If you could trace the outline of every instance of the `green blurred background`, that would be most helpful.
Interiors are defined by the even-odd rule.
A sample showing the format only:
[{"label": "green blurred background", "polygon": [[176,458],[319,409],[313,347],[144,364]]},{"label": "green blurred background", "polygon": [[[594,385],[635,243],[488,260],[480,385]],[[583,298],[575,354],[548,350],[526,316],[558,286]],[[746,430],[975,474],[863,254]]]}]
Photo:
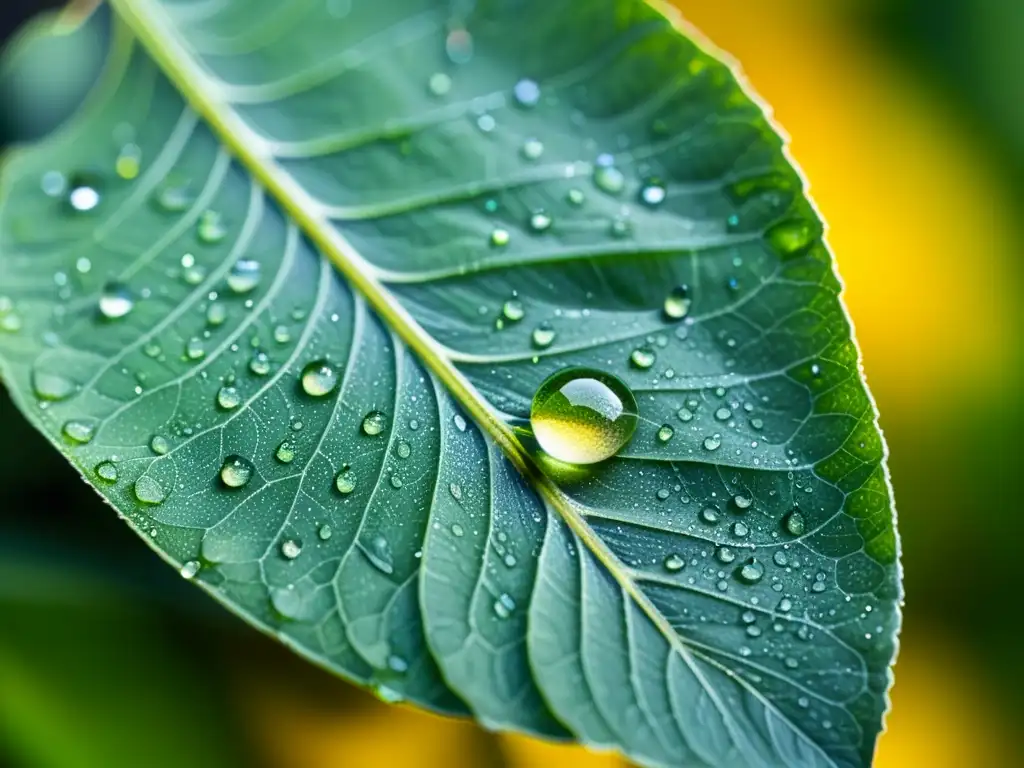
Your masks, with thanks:
[{"label": "green blurred background", "polygon": [[[1024,3],[1017,0],[674,0],[691,22],[741,63],[755,89],[772,105],[827,221],[887,439],[903,544],[907,605],[889,728],[880,745],[877,765],[964,768],[1024,765],[1014,732],[1024,717],[1024,660],[1020,654],[1024,517],[1020,513],[1024,309],[1018,299],[1024,238]],[[617,758],[480,732],[470,725],[389,706],[305,664],[228,615],[160,562],[18,415],[0,392],[0,766],[19,768],[173,768],[375,766],[401,762],[419,766],[620,766]],[[60,69],[61,59],[46,55],[47,71],[35,84],[58,102],[74,89],[76,72]],[[2,0],[0,25],[5,40],[26,18],[55,2]],[[24,115],[7,111],[5,142]]]}]

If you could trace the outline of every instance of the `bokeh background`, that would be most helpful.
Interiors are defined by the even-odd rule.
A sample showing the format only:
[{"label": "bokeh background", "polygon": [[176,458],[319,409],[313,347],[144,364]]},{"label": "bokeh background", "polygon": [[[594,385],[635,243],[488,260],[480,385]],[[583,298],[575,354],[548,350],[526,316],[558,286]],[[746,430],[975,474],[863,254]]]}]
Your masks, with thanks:
[{"label": "bokeh background", "polygon": [[[738,61],[792,140],[792,150],[827,221],[887,441],[903,543],[907,604],[891,714],[876,762],[879,767],[996,768],[1024,765],[1017,729],[1024,720],[1022,450],[1024,427],[1024,303],[1018,300],[1024,264],[1024,3],[1013,0],[674,0],[689,20]],[[0,764],[23,768],[235,768],[358,768],[396,764],[436,767],[626,766],[619,758],[478,731],[474,726],[386,705],[299,660],[231,617],[158,560],[19,416],[0,393]],[[0,29],[7,40],[21,21],[55,1],[1,0]],[[60,88],[60,69],[38,86]]]}]

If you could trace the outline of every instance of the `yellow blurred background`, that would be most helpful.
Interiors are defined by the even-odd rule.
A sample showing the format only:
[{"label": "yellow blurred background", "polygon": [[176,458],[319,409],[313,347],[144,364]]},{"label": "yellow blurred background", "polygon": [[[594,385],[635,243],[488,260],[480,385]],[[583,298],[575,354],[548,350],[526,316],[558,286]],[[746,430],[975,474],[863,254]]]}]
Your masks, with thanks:
[{"label": "yellow blurred background", "polygon": [[[974,8],[955,2],[820,0],[674,0],[685,16],[714,44],[734,57],[792,140],[792,154],[811,182],[812,194],[826,220],[891,455],[891,467],[903,539],[907,605],[891,713],[876,761],[879,768],[997,768],[1024,764],[1014,729],[1022,720],[1024,668],[1018,653],[1021,629],[1018,555],[1024,524],[1017,514],[1022,369],[1021,308],[1016,298],[1024,233],[1019,216],[1024,154],[1024,110],[1004,106],[1003,99],[1024,105],[1024,92],[1006,46],[1024,51],[1024,12],[1011,10],[1001,23],[997,0],[979,0]],[[181,699],[231,713],[220,733],[179,735],[180,758],[190,766],[247,764],[278,768],[371,767],[394,764],[451,768],[481,766],[606,767],[626,765],[617,758],[515,737],[484,734],[471,725],[385,705],[307,666],[269,642],[220,617],[188,615],[174,596],[156,608],[141,606],[130,588],[113,601],[111,621],[143,628],[122,636],[127,655],[143,636],[180,637],[183,666],[196,665],[195,632],[222,652]],[[0,722],[5,692],[34,691],[38,702],[20,721],[29,724],[14,751],[43,757],[30,765],[74,767],[73,749],[40,749],[31,735],[69,708],[67,691],[0,638]],[[111,527],[76,531],[85,543],[122,536]],[[113,640],[99,638],[90,646],[87,632],[78,654],[87,661]],[[58,599],[78,607],[107,599],[69,591]],[[100,707],[112,718],[125,717],[123,701]],[[0,605],[33,600],[0,590]],[[0,509],[18,505],[0,489]],[[145,572],[145,553],[127,562]],[[989,34],[994,52],[972,37]],[[18,530],[19,541],[32,541],[33,532]],[[9,403],[0,423],[13,423]],[[100,568],[99,582],[117,580]],[[66,472],[54,462],[46,472]]]}]

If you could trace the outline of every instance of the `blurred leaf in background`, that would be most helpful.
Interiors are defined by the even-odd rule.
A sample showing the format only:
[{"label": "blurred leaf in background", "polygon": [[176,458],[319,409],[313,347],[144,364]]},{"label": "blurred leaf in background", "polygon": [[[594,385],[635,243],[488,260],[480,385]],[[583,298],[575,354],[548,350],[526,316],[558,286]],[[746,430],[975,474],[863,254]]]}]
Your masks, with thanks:
[{"label": "blurred leaf in background", "polygon": [[[1014,296],[1024,238],[1016,214],[1024,184],[1024,100],[1019,77],[1024,39],[1024,5],[1003,0],[778,1],[768,4],[731,0],[675,0],[686,16],[721,48],[734,55],[793,140],[793,152],[827,221],[888,441],[903,539],[908,605],[889,733],[881,740],[879,766],[1011,766],[1024,760],[1011,732],[1024,704],[1024,664],[1018,654],[1020,627],[1014,615],[1017,547],[1024,525],[1017,511],[1022,365],[1022,311]],[[614,766],[620,760],[524,739],[486,735],[472,726],[382,704],[299,661],[219,611],[157,561],[2,399],[0,409],[0,607],[0,760],[20,766],[138,766],[147,746],[174,759],[175,765],[364,766],[398,763],[427,766]],[[72,100],[77,70],[47,55],[51,73],[37,82],[53,110]],[[83,41],[77,55],[89,59],[91,44]]]}]

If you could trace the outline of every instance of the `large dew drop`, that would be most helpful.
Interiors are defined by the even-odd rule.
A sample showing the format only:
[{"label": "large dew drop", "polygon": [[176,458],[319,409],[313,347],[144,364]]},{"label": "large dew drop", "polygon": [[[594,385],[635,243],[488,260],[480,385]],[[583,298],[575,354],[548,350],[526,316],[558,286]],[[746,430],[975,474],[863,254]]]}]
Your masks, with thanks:
[{"label": "large dew drop", "polygon": [[339,381],[337,373],[325,360],[318,360],[307,364],[301,373],[301,384],[305,393],[313,397],[322,397],[333,391],[337,386]]},{"label": "large dew drop", "polygon": [[541,384],[533,398],[530,418],[535,437],[543,449],[555,459],[572,464],[590,464],[602,461],[616,454],[632,437],[638,421],[638,410],[634,396],[627,386],[613,375],[592,369],[570,368],[556,372]]},{"label": "large dew drop", "polygon": [[253,474],[254,469],[252,463],[240,456],[236,455],[231,455],[226,458],[220,470],[220,478],[224,485],[230,488],[240,488],[246,485],[250,480]]},{"label": "large dew drop", "polygon": [[134,300],[127,287],[123,283],[111,282],[104,287],[101,293],[98,305],[101,315],[107,319],[119,319],[127,315],[134,308]]}]

